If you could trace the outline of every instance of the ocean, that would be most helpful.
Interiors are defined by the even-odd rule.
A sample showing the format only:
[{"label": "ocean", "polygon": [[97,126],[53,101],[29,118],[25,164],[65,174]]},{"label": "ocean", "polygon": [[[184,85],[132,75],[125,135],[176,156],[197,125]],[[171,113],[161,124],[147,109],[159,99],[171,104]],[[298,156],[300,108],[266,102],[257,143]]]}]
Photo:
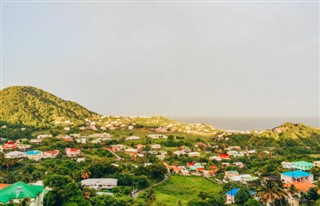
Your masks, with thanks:
[{"label": "ocean", "polygon": [[286,122],[299,123],[314,127],[320,128],[320,117],[262,117],[239,117],[241,116],[233,117],[214,117],[202,116],[204,117],[198,116],[172,116],[171,119],[182,122],[187,123],[205,123],[211,125],[216,128],[230,130],[260,130],[271,129],[280,125]]}]

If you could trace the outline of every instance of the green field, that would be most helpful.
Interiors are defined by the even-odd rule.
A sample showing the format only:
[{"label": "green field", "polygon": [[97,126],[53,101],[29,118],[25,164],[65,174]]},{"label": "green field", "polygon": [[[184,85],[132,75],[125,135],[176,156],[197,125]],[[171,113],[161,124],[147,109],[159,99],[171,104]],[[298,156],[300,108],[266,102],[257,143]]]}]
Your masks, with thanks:
[{"label": "green field", "polygon": [[153,188],[155,192],[156,196],[156,202],[163,203],[166,205],[177,205],[178,199],[180,198],[182,205],[186,205],[189,201],[197,196],[200,191],[203,191],[215,194],[219,193],[222,189],[221,186],[210,181],[203,177],[187,176],[171,176],[166,182],[158,185]]}]

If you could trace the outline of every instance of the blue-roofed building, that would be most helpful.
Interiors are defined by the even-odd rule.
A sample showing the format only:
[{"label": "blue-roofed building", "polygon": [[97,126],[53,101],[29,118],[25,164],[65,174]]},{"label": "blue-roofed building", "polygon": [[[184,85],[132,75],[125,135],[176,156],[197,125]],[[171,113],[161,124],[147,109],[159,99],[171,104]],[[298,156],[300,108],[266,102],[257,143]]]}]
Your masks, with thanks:
[{"label": "blue-roofed building", "polygon": [[295,182],[308,182],[312,183],[313,181],[313,175],[307,172],[300,170],[293,170],[295,171],[290,171],[282,173],[281,174],[281,179],[284,183]]},{"label": "blue-roofed building", "polygon": [[[235,188],[231,190],[230,190],[226,193],[227,197],[227,199],[226,204],[230,204],[234,203],[234,200],[236,195],[240,189],[241,188]],[[251,195],[255,194],[255,192],[251,190],[250,193]]]}]

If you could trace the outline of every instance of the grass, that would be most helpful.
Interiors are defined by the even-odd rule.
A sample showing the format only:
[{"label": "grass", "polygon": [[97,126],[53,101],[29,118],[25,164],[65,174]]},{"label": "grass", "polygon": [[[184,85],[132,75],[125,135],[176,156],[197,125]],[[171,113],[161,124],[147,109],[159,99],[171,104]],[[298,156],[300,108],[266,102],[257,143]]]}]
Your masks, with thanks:
[{"label": "grass", "polygon": [[[210,181],[203,177],[185,176],[171,176],[167,181],[154,187],[154,189],[156,196],[156,202],[163,203],[166,205],[177,205],[178,199],[182,200],[181,201],[182,205],[186,205],[190,200],[194,198],[202,191],[208,192],[212,194],[216,194],[223,190],[221,186]],[[140,197],[143,195],[139,196]]]}]

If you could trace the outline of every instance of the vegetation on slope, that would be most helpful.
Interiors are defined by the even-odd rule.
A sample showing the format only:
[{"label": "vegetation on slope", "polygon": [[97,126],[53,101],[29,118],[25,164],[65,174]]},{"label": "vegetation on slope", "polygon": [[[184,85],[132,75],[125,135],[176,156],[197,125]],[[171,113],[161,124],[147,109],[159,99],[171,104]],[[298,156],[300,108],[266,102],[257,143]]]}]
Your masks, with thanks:
[{"label": "vegetation on slope", "polygon": [[66,120],[76,121],[74,122],[79,124],[79,120],[91,117],[94,113],[88,110],[82,106],[74,102],[66,101],[40,89],[34,87],[20,86],[12,86],[4,89],[0,91],[0,121],[7,122],[7,123],[16,124],[34,127],[47,127],[51,125],[56,121],[65,119]]}]

